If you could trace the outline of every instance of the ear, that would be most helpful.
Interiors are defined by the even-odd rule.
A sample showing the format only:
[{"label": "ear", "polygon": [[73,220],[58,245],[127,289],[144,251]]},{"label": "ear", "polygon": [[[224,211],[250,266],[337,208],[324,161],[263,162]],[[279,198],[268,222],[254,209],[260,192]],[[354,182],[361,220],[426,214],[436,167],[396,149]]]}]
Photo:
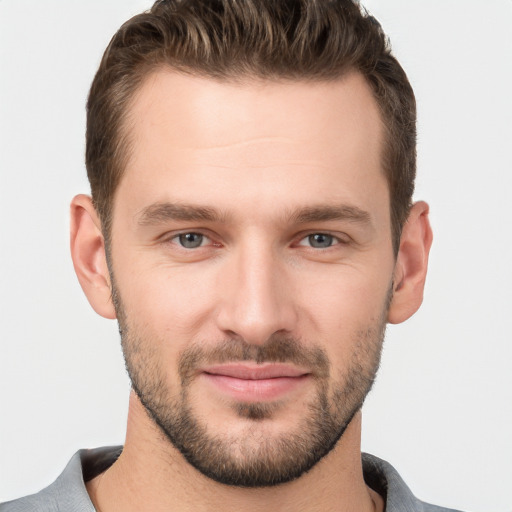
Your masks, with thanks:
[{"label": "ear", "polygon": [[394,274],[394,287],[392,299],[388,314],[388,323],[401,323],[413,315],[419,308],[422,302],[428,263],[428,258],[433,236],[428,217],[429,207],[425,202],[420,201],[414,204],[411,210],[407,221],[403,229]]},{"label": "ear", "polygon": [[89,196],[79,195],[72,199],[70,210],[70,240],[71,252],[74,268],[82,288],[90,304],[97,313],[106,318],[112,319],[116,318],[115,310],[112,302],[110,278],[107,265],[104,239],[99,218]]}]

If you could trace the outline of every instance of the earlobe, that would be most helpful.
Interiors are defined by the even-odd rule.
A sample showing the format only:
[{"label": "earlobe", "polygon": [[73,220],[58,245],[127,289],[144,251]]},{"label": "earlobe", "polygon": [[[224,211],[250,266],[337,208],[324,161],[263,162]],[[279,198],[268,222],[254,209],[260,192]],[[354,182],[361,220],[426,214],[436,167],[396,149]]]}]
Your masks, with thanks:
[{"label": "earlobe", "polygon": [[428,264],[428,258],[433,236],[428,217],[429,207],[425,202],[420,201],[414,204],[402,232],[399,251],[395,267],[394,278],[393,295],[388,314],[388,323],[401,323],[413,315],[419,308],[422,302]]},{"label": "earlobe", "polygon": [[105,250],[105,244],[99,219],[90,197],[85,195],[78,195],[72,199],[70,210],[70,240],[71,252],[74,268],[81,286],[93,309],[100,315],[106,318],[112,319],[116,318],[115,310],[111,298],[111,288]]}]

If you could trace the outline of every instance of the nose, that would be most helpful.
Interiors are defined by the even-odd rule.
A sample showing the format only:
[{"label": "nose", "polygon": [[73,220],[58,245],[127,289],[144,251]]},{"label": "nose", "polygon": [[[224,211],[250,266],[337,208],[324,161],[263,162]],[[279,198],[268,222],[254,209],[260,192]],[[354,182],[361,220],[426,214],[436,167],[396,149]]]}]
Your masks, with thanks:
[{"label": "nose", "polygon": [[290,334],[296,327],[298,317],[294,301],[294,294],[291,279],[286,270],[285,265],[273,252],[270,248],[266,248],[260,244],[253,244],[234,252],[226,263],[223,272],[217,320],[219,328],[230,337],[240,337],[250,344],[262,344],[275,334]]}]

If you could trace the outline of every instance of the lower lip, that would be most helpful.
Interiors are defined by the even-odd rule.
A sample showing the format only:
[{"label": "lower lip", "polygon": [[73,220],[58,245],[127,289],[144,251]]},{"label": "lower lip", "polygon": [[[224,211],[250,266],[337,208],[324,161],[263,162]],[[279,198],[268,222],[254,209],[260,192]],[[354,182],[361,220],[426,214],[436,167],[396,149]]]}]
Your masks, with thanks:
[{"label": "lower lip", "polygon": [[276,400],[293,391],[306,382],[308,375],[296,377],[280,377],[264,379],[242,379],[222,375],[203,373],[202,375],[207,381],[224,394],[228,394],[233,398],[241,401],[250,402],[256,402]]}]

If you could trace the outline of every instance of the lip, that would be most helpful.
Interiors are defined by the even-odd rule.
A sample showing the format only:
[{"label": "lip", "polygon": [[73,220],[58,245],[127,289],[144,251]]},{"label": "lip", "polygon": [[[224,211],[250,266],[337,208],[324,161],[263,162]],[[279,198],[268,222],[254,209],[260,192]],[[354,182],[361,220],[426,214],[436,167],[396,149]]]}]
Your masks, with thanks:
[{"label": "lip", "polygon": [[271,401],[281,398],[303,384],[311,374],[305,369],[282,363],[258,365],[254,363],[232,363],[230,364],[215,365],[203,368],[201,375],[205,381],[211,385],[222,394],[230,396],[238,401],[253,402]]},{"label": "lip", "polygon": [[290,378],[300,377],[309,373],[307,370],[289,364],[275,363],[258,364],[254,363],[230,363],[228,364],[214,365],[203,368],[202,372],[212,375],[218,375],[246,380],[261,380],[277,378],[292,377]]}]

